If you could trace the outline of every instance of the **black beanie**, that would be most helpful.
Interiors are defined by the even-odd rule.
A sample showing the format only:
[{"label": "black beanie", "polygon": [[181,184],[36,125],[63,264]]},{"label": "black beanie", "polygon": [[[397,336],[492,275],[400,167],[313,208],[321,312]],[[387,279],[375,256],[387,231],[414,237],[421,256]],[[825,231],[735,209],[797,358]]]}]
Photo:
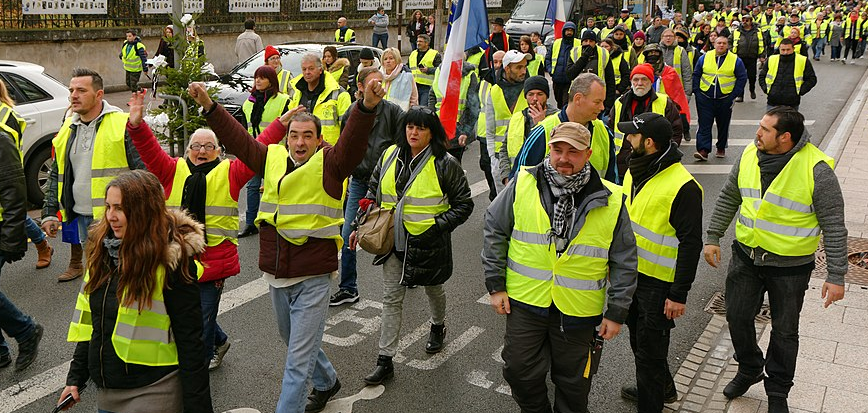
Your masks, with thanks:
[{"label": "black beanie", "polygon": [[374,54],[372,50],[368,48],[363,48],[360,53],[360,59],[365,59],[372,60],[375,58]]},{"label": "black beanie", "polygon": [[529,91],[534,90],[539,90],[544,92],[548,98],[550,95],[549,85],[547,80],[542,76],[532,76],[525,80],[524,87],[524,94],[526,95]]}]

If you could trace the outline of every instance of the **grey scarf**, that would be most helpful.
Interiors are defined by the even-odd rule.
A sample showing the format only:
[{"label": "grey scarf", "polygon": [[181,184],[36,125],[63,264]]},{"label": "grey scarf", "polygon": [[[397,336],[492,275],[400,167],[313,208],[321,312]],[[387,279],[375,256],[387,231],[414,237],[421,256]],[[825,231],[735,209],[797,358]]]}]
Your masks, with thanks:
[{"label": "grey scarf", "polygon": [[569,229],[568,220],[567,218],[573,214],[575,209],[574,195],[580,192],[585,185],[589,182],[591,174],[590,163],[586,163],[580,172],[573,175],[566,176],[559,173],[554,169],[548,156],[543,160],[545,176],[554,196],[557,200],[554,206],[554,212],[552,218],[552,227],[554,234],[559,238],[563,239],[567,237]]},{"label": "grey scarf", "polygon": [[119,266],[119,251],[122,240],[117,238],[106,236],[103,240],[103,244],[112,260],[114,266]]}]

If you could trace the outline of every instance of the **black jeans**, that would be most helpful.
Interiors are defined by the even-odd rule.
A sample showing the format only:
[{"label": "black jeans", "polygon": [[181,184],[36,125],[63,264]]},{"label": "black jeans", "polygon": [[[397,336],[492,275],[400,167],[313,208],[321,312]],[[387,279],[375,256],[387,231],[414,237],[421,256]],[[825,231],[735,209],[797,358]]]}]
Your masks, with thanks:
[{"label": "black jeans", "polygon": [[551,379],[555,386],[554,412],[565,413],[588,413],[588,398],[593,374],[599,361],[599,353],[595,356],[588,378],[584,378],[584,372],[590,361],[590,350],[594,343],[595,328],[591,326],[584,328],[570,328],[562,330],[561,313],[552,307],[547,318],[517,305],[513,305],[507,319],[506,331],[502,356],[504,361],[503,376],[511,387],[513,397],[523,413],[549,413],[553,411],[548,396],[546,376],[551,369]]},{"label": "black jeans", "polygon": [[[634,294],[626,323],[629,329],[630,343],[635,358],[637,385],[639,399],[638,406],[638,413],[660,413],[663,409],[666,387],[675,385],[667,361],[670,338],[670,332],[674,325],[674,321],[666,318],[663,312],[668,291],[640,284]],[[640,278],[648,276],[640,274]]]},{"label": "black jeans", "polygon": [[[757,75],[757,62],[758,58],[754,57],[752,58],[741,58],[746,69],[747,74],[749,91],[751,92],[755,92],[756,81]],[[743,92],[741,96],[743,98]]]},{"label": "black jeans", "polygon": [[[803,266],[790,269],[756,266],[741,250],[739,246],[734,244],[726,282],[726,300],[727,319],[735,353],[735,358],[739,363],[739,374],[755,378],[765,370],[766,375],[765,384],[766,393],[770,396],[787,397],[792,386],[799,346],[799,317],[813,266]],[[763,302],[763,295],[768,292],[771,315],[771,336],[765,359],[757,343],[755,324],[754,320]]]},{"label": "black jeans", "polygon": [[491,158],[487,149],[486,138],[482,137],[477,137],[480,147],[480,152],[479,167],[484,173],[489,189],[489,200],[493,201],[497,194],[495,183],[491,168]]},{"label": "black jeans", "polygon": [[567,96],[570,85],[570,83],[553,83],[554,93],[558,108],[564,108],[565,104],[569,102],[569,97]]},{"label": "black jeans", "polygon": [[135,72],[126,71],[126,75],[125,79],[127,87],[133,92],[140,90],[138,84],[142,73],[141,71]]}]

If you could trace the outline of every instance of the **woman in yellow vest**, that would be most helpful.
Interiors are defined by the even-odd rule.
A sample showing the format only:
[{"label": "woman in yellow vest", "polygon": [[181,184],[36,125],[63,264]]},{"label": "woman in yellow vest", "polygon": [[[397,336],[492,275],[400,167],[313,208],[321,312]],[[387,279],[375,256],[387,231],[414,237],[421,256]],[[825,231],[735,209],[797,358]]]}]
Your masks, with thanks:
[{"label": "woman in yellow vest", "polygon": [[530,54],[532,59],[528,60],[527,73],[527,77],[538,76],[545,76],[545,66],[543,60],[543,56],[535,53],[534,46],[530,36],[523,35],[519,41],[519,48],[522,53]]},{"label": "woman in yellow vest", "polygon": [[162,186],[154,175],[143,169],[120,174],[107,185],[105,200],[105,217],[90,228],[87,246],[87,271],[76,301],[67,339],[77,344],[60,400],[71,394],[76,403],[81,400],[78,390],[90,379],[98,387],[93,394],[100,411],[149,413],[186,412],[213,412],[203,337],[203,331],[197,278],[198,270],[193,255],[203,252],[205,241],[202,226],[184,212],[167,210]]},{"label": "woman in yellow vest", "polygon": [[[247,121],[248,131],[253,137],[257,137],[269,124],[287,111],[290,100],[289,95],[279,92],[279,83],[276,72],[269,66],[262,66],[254,73],[254,86],[248,99],[241,107]],[[257,174],[247,183],[247,208],[245,216],[245,229],[238,234],[239,238],[257,234],[259,229],[253,224],[258,211],[260,196],[261,178]]]},{"label": "woman in yellow vest", "polygon": [[[204,330],[204,340],[210,370],[219,367],[230,345],[227,335],[217,323],[217,314],[226,279],[241,272],[237,247],[238,219],[237,203],[241,188],[254,177],[254,172],[238,159],[230,160],[222,159],[222,150],[213,131],[209,129],[199,129],[192,133],[184,158],[172,158],[162,148],[150,128],[143,120],[144,92],[135,93],[129,104],[130,116],[126,130],[148,170],[157,176],[164,190],[169,208],[187,210],[196,221],[204,225],[207,245],[199,259],[204,265],[204,270],[199,282]],[[267,128],[256,139],[266,145],[278,143],[285,134],[278,128]],[[282,116],[281,121],[287,121],[295,111],[291,111]]]},{"label": "woman in yellow vest", "polygon": [[[451,232],[468,219],[473,209],[473,202],[466,177],[460,165],[447,151],[448,146],[446,134],[439,119],[431,108],[417,106],[408,111],[400,127],[405,133],[381,157],[371,176],[368,195],[359,203],[362,211],[375,202],[384,208],[394,208],[395,245],[389,253],[375,257],[374,265],[383,265],[384,292],[379,356],[375,370],[363,379],[368,384],[379,384],[395,375],[392,359],[397,352],[405,293],[408,286],[424,285],[431,314],[431,330],[425,351],[434,355],[442,350],[445,333],[446,299],[443,284],[451,277],[453,268],[452,257]],[[355,248],[355,232],[350,239],[351,248]]]},{"label": "woman in yellow vest", "polygon": [[348,89],[349,74],[350,68],[349,70],[350,63],[348,59],[344,58],[338,58],[338,53],[336,47],[332,46],[326,46],[323,51],[322,61],[324,72],[329,73],[337,81],[340,86],[346,90]]}]

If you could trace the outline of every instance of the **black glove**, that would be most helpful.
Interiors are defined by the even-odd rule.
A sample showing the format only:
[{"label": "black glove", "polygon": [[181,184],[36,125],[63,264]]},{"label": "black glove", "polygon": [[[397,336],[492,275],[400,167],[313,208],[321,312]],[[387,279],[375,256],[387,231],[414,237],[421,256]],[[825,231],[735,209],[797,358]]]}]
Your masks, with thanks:
[{"label": "black glove", "polygon": [[596,52],[596,48],[591,46],[583,46],[582,54],[582,58],[583,57],[590,59]]},{"label": "black glove", "polygon": [[25,251],[0,251],[0,254],[2,254],[3,262],[10,264],[17,261],[21,260],[25,255]]}]

